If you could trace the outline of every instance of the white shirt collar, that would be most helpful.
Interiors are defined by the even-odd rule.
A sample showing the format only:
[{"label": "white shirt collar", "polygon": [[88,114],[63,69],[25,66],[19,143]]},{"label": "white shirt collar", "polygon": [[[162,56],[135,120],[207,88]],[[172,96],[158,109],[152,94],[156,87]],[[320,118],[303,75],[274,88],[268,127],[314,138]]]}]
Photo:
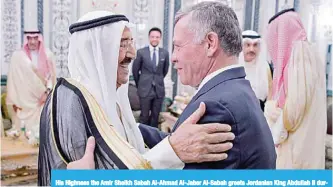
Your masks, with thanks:
[{"label": "white shirt collar", "polygon": [[234,68],[241,67],[241,65],[237,64],[233,65],[227,66],[226,67],[219,69],[211,73],[204,78],[200,84],[196,92],[195,91],[195,96],[196,94],[208,81],[212,79],[219,74],[227,70]]},{"label": "white shirt collar", "polygon": [[37,50],[30,50],[31,56],[31,61],[34,66],[37,66],[38,64],[38,57],[39,55]]},{"label": "white shirt collar", "polygon": [[[149,45],[149,49],[152,53],[154,51],[154,47],[151,45]],[[156,51],[159,51],[159,47],[157,46],[155,47]]]}]

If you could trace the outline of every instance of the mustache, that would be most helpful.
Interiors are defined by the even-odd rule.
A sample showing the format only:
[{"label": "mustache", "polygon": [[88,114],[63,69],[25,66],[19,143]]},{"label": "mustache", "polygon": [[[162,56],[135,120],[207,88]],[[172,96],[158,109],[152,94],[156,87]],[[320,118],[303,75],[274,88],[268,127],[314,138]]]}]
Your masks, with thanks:
[{"label": "mustache", "polygon": [[122,62],[122,63],[129,64],[133,59],[134,58],[126,57],[125,58]]},{"label": "mustache", "polygon": [[256,53],[252,51],[251,51],[246,54],[256,55]]}]

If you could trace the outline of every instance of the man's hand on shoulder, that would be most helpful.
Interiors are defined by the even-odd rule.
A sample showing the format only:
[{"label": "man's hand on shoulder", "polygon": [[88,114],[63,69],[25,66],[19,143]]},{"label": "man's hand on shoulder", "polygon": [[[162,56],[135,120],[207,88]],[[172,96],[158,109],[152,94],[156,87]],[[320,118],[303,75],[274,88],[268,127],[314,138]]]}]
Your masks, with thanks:
[{"label": "man's hand on shoulder", "polygon": [[[216,123],[206,124],[197,124],[200,118],[204,115],[205,111],[205,104],[201,103],[199,108],[169,137],[169,141],[173,149],[182,162],[187,163],[197,163],[213,161],[219,161],[227,159],[227,155],[225,152],[231,149],[233,145],[229,142],[235,138],[234,134],[230,132],[231,128],[229,125]],[[67,165],[67,169],[95,169],[94,156],[95,140],[92,136],[88,140],[84,156],[79,160],[72,162]]]},{"label": "man's hand on shoulder", "polygon": [[225,160],[228,154],[224,153],[232,148],[233,144],[226,141],[230,141],[236,138],[234,134],[230,132],[231,128],[229,125],[216,123],[206,124],[196,124],[204,114],[206,109],[205,104],[201,103],[198,109],[185,121],[180,126],[169,138],[169,142],[177,155],[184,163],[197,163],[213,161],[218,161]]}]

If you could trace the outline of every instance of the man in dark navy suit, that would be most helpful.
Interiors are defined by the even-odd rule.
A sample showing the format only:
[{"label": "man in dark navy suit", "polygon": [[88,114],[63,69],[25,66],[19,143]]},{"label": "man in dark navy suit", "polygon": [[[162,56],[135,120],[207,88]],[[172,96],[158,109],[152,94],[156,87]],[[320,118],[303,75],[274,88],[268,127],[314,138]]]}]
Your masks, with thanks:
[{"label": "man in dark navy suit", "polygon": [[[179,118],[174,127],[174,134],[180,133],[187,130],[180,125],[196,110],[203,101],[206,106],[206,112],[199,122],[203,124],[213,122],[231,124],[235,138],[232,142],[233,146],[231,150],[227,152],[228,158],[222,161],[185,164],[183,169],[275,169],[276,165],[276,156],[275,149],[271,133],[262,111],[254,93],[251,88],[250,83],[245,78],[246,74],[244,68],[238,65],[238,56],[242,49],[242,38],[241,33],[236,15],[232,9],[218,2],[202,2],[187,10],[176,15],[173,43],[174,43],[174,50],[171,58],[177,69],[180,79],[183,84],[199,88],[197,92]],[[140,129],[146,143],[149,147],[153,147],[168,135],[153,128],[144,125],[140,125]],[[171,133],[169,140],[174,149],[177,150],[177,138]],[[195,134],[186,143],[191,146],[190,142],[198,138]],[[181,161],[189,163],[186,156],[182,155]],[[224,141],[222,135],[220,141]]]},{"label": "man in dark navy suit", "polygon": [[141,110],[140,117],[140,123],[148,124],[154,127],[158,127],[158,122],[159,114],[161,110],[162,104],[165,94],[164,77],[167,75],[169,66],[169,55],[168,51],[162,48],[158,47],[162,34],[161,30],[155,27],[149,30],[149,37],[150,45],[141,49],[137,50],[137,56],[133,63],[133,75],[136,85],[138,89],[138,94],[140,98],[140,106]]}]

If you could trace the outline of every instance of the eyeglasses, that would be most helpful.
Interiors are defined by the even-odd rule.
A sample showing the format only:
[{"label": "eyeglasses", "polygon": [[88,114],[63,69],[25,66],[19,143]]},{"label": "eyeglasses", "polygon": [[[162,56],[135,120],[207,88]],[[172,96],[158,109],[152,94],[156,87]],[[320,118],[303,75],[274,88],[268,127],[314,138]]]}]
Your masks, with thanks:
[{"label": "eyeglasses", "polygon": [[132,46],[130,47],[135,47],[135,40],[134,39],[122,38],[120,42],[120,47],[124,48],[128,50],[129,47]]}]

